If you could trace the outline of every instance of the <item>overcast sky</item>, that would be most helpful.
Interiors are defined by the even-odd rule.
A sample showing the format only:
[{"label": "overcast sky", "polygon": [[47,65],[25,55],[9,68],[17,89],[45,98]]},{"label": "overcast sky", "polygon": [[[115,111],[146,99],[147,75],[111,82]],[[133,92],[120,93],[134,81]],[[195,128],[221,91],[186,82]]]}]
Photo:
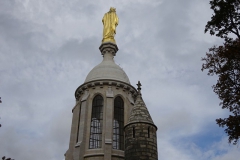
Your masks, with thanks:
[{"label": "overcast sky", "polygon": [[212,13],[208,0],[103,0],[94,1],[70,0],[0,0],[0,96],[2,100],[0,107],[0,125],[0,157],[5,156],[20,160],[63,160],[69,144],[72,110],[75,103],[74,92],[84,81],[91,69],[102,61],[102,57],[98,48],[101,44],[102,32],[102,18],[111,6],[116,8],[119,19],[119,23],[115,37],[119,50],[114,60],[126,73],[134,87],[139,79],[142,84],[142,92],[143,98],[157,127],[159,160],[236,160],[240,155],[240,146],[229,145],[228,140],[223,128],[219,128],[214,119],[228,116],[228,112],[221,109],[218,98],[212,90],[211,86],[216,83],[217,77],[207,76],[207,72],[201,72],[202,58],[211,46],[222,44],[222,40],[204,33],[204,27],[211,17]]}]

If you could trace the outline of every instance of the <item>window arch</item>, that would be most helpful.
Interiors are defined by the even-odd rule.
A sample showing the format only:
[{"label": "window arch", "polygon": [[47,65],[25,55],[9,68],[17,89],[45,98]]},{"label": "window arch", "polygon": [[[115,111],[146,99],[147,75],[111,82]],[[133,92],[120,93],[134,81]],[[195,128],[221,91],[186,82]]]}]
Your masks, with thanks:
[{"label": "window arch", "polygon": [[124,125],[124,103],[121,97],[120,98],[119,96],[115,98],[114,103],[114,112],[113,129],[113,149],[125,150],[124,149],[124,135],[123,131]]},{"label": "window arch", "polygon": [[98,95],[94,97],[92,105],[91,125],[90,129],[90,133],[89,148],[92,149],[97,148],[101,148],[102,146],[102,131],[103,113],[103,100],[102,96]]}]

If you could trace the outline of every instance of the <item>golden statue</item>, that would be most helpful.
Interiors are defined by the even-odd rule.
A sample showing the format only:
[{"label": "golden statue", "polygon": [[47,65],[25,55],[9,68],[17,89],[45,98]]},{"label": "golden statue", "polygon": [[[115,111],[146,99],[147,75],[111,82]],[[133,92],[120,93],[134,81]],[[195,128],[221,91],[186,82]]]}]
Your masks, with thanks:
[{"label": "golden statue", "polygon": [[105,13],[105,14],[102,20],[103,24],[103,36],[102,43],[107,42],[111,42],[116,44],[114,37],[116,33],[116,27],[118,24],[118,17],[116,13],[116,8],[111,7],[109,12]]}]

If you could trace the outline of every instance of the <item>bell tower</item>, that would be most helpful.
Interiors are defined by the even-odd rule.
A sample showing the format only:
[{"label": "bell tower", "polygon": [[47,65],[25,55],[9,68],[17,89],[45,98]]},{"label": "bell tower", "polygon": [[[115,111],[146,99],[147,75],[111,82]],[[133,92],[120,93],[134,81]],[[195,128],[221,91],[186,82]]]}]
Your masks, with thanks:
[{"label": "bell tower", "polygon": [[102,44],[99,48],[103,56],[103,61],[91,70],[83,84],[77,88],[75,94],[76,104],[72,110],[73,115],[70,138],[69,148],[65,155],[66,160],[115,160],[124,160],[124,126],[127,122],[134,104],[134,100],[137,95],[137,90],[131,85],[125,72],[117,65],[115,63],[113,59],[118,49],[117,45],[110,42]]},{"label": "bell tower", "polygon": [[69,147],[65,155],[65,160],[138,160],[142,159],[157,160],[157,149],[156,132],[157,128],[154,124],[143,101],[140,90],[140,81],[138,84],[138,90],[131,85],[128,77],[121,67],[115,64],[114,59],[118,50],[114,37],[116,33],[116,27],[118,24],[118,19],[115,8],[111,7],[109,12],[106,13],[103,18],[103,37],[101,46],[99,48],[103,58],[102,62],[91,70],[87,76],[84,83],[77,88],[75,92],[76,103],[72,110],[72,123],[70,137]]}]

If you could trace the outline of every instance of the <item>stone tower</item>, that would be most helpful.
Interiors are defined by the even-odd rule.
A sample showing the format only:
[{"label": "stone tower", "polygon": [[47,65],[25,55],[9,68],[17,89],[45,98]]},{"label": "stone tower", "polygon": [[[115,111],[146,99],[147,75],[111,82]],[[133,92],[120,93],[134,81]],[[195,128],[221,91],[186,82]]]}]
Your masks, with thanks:
[{"label": "stone tower", "polygon": [[[73,115],[72,122],[69,147],[65,155],[65,160],[135,160],[143,159],[150,160],[157,160],[157,155],[156,132],[157,128],[154,124],[141,97],[140,89],[136,89],[131,85],[128,77],[124,71],[114,62],[114,57],[119,49],[116,44],[109,42],[104,42],[99,48],[103,57],[103,61],[91,70],[87,76],[84,83],[77,88],[75,93],[76,103],[72,110]],[[125,127],[125,134],[124,131],[124,125]]]},{"label": "stone tower", "polygon": [[102,44],[99,48],[103,56],[103,60],[100,64],[93,68],[87,76],[85,82],[77,88],[75,93],[76,101],[76,105],[73,107],[72,112],[73,113],[71,130],[69,148],[65,155],[65,160],[124,160],[124,126],[127,122],[129,118],[131,109],[133,108],[134,100],[137,95],[137,90],[130,84],[127,74],[117,65],[116,65],[113,59],[119,49],[116,44],[109,42]]},{"label": "stone tower", "polygon": [[118,17],[116,13],[116,8],[111,7],[109,11],[104,16],[102,20],[103,24],[103,37],[101,46],[99,48],[103,57],[103,61],[91,70],[87,76],[84,83],[77,88],[75,93],[76,103],[72,110],[73,115],[72,122],[69,147],[65,155],[65,160],[139,160],[143,159],[150,160],[157,160],[157,147],[156,132],[157,128],[154,124],[150,115],[143,101],[141,94],[140,81],[138,84],[138,91],[131,85],[128,77],[124,71],[119,66],[115,64],[114,59],[118,50],[114,37],[116,33],[116,27],[118,24]]},{"label": "stone tower", "polygon": [[140,81],[138,84],[138,93],[134,106],[132,110],[128,121],[124,128],[125,128],[125,160],[156,160],[158,159],[157,150],[157,136],[156,134],[157,128],[153,122],[151,117],[145,104],[142,98],[141,94]]}]

